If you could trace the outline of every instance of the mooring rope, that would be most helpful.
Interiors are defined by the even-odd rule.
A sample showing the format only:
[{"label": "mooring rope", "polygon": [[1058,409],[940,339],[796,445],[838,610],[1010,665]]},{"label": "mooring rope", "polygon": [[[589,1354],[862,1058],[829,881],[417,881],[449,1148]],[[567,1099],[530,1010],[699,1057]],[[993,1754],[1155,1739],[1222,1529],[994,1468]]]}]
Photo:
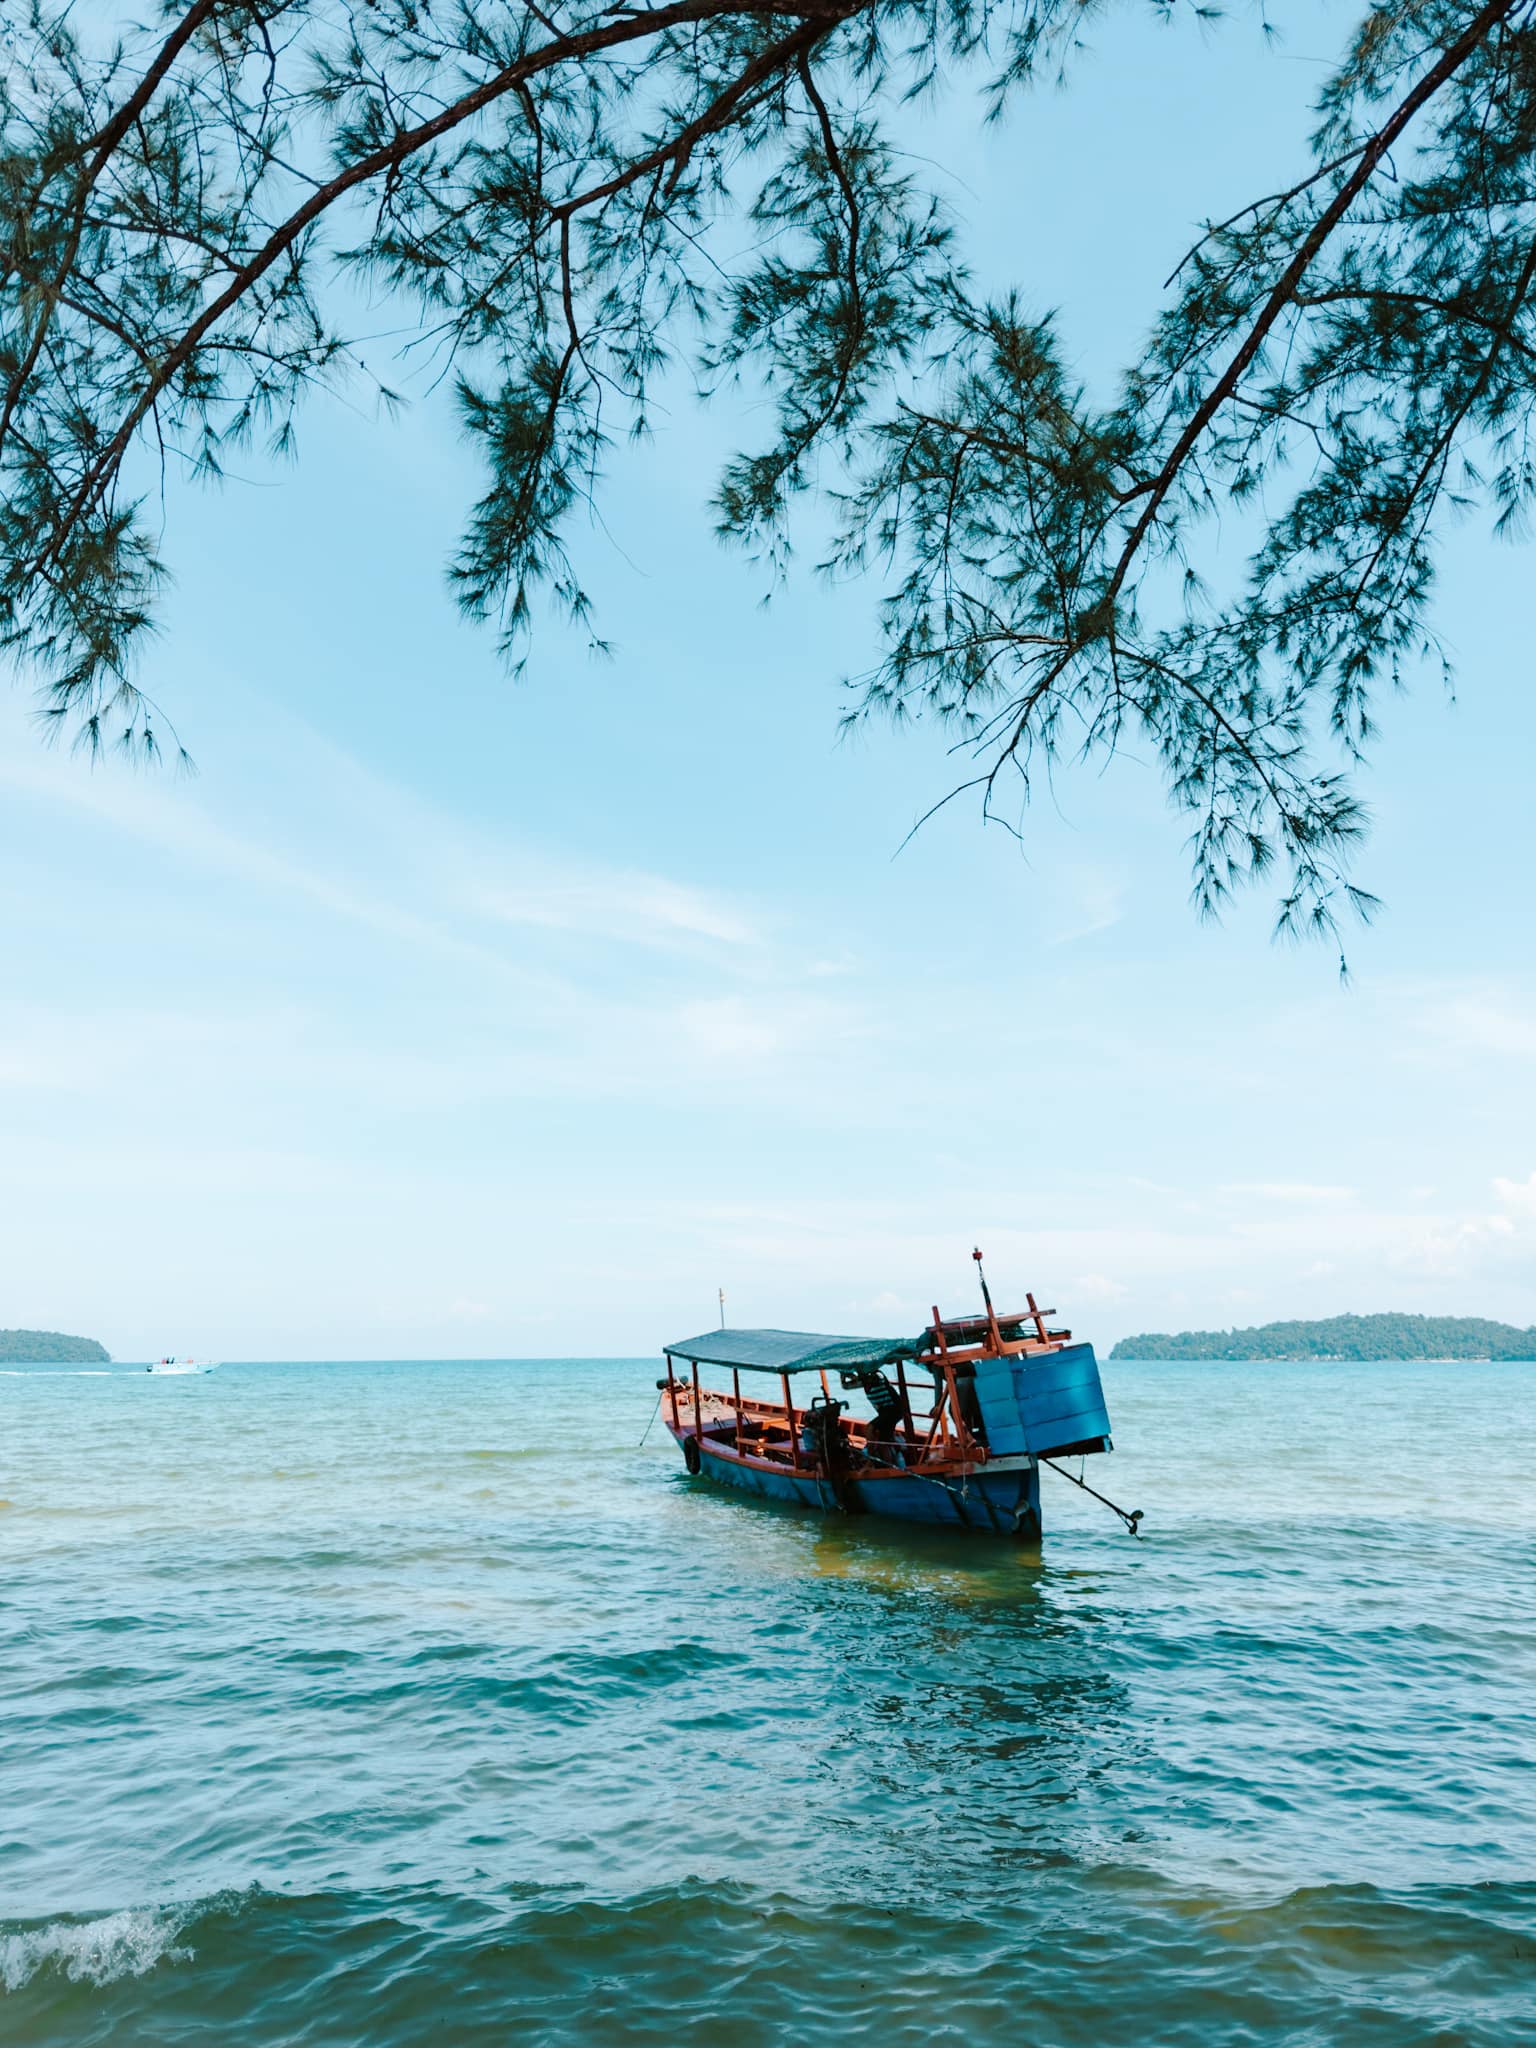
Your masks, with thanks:
[{"label": "mooring rope", "polygon": [[662,1398],[662,1393],[658,1392],[657,1401],[637,1447],[642,1449],[659,1414]]},{"label": "mooring rope", "polygon": [[[877,1457],[865,1446],[865,1454],[869,1462],[940,1488],[959,1504],[961,1521],[969,1527],[972,1522],[966,1506],[972,1499],[969,1486],[969,1474],[958,1487],[943,1479],[894,1460],[888,1461]],[[981,1501],[994,1527],[998,1526],[999,1508],[982,1489],[980,1495]],[[1002,1506],[1001,1513],[1011,1518],[1014,1534],[1018,1533],[1025,1518],[1023,1512]]]},{"label": "mooring rope", "polygon": [[[962,1521],[971,1520],[967,1510],[972,1498],[967,1477],[959,1486],[893,1458],[887,1459],[876,1456],[866,1444],[864,1454],[868,1462],[938,1487],[958,1503]],[[1133,1537],[1139,1537],[1143,1511],[1123,1509],[1107,1497],[1047,1457],[1041,1456],[1037,1460],[1112,1510],[1122,1521]],[[660,1410],[663,1395],[659,1391],[657,1401],[637,1447],[643,1448]],[[997,1525],[999,1504],[993,1502],[983,1488],[979,1497],[993,1524]],[[1001,1512],[1010,1518],[1016,1534],[1024,1518],[1022,1511],[1002,1507]],[[812,1473],[820,1504],[826,1506],[820,1473]],[[838,1497],[837,1484],[830,1474],[835,1505],[846,1506]]]}]

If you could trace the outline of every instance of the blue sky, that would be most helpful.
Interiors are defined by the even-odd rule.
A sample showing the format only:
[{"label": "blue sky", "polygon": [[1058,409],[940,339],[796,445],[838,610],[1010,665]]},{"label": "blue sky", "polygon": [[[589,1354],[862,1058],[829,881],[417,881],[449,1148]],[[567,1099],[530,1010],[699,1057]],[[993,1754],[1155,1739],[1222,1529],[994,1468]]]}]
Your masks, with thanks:
[{"label": "blue sky", "polygon": [[[441,404],[423,398],[393,427],[340,403],[305,416],[300,467],[171,502],[166,547],[178,579],[141,680],[173,713],[200,767],[191,781],[42,749],[21,690],[0,701],[0,1321],[95,1333],[121,1357],[189,1349],[237,1358],[641,1351],[710,1322],[721,1284],[734,1321],[897,1329],[970,1295],[969,1246],[982,1243],[1000,1296],[1032,1287],[1088,1336],[1391,1307],[1536,1320],[1536,827],[1527,550],[1491,542],[1476,522],[1452,537],[1438,613],[1461,665],[1455,706],[1431,685],[1392,707],[1369,791],[1378,823],[1359,872],[1388,902],[1381,925],[1350,940],[1354,985],[1341,991],[1328,950],[1274,947],[1263,901],[1211,930],[1188,913],[1182,836],[1146,763],[1064,775],[1031,814],[1026,853],[956,805],[897,854],[910,823],[954,777],[938,732],[837,739],[838,679],[868,657],[872,592],[797,579],[764,610],[762,572],[715,545],[705,499],[742,409],[674,410],[657,441],[616,461],[604,535],[581,542],[615,659],[595,666],[570,634],[544,629],[519,684],[450,606],[441,571],[476,479]],[[1326,38],[1301,26],[1269,57],[1250,23],[1208,35],[1113,21],[1069,95],[1039,95],[990,135],[952,105],[915,125],[912,144],[945,164],[980,267],[1063,309],[1085,376],[1105,376],[1134,340],[1195,219],[1260,193],[1294,162]]]}]

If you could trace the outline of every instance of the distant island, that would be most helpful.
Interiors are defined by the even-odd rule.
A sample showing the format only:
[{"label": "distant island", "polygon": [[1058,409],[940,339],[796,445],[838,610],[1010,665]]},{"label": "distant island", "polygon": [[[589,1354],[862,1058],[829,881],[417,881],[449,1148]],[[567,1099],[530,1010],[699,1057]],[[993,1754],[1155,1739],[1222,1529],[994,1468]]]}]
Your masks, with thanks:
[{"label": "distant island", "polygon": [[81,1363],[110,1364],[110,1355],[98,1341],[57,1332],[21,1329],[0,1329],[0,1363]]},{"label": "distant island", "polygon": [[1250,1328],[1131,1336],[1117,1342],[1109,1355],[1112,1359],[1163,1360],[1299,1361],[1536,1360],[1536,1328],[1523,1329],[1476,1317],[1437,1317],[1389,1312],[1369,1315],[1346,1315],[1314,1321],[1283,1321]]}]

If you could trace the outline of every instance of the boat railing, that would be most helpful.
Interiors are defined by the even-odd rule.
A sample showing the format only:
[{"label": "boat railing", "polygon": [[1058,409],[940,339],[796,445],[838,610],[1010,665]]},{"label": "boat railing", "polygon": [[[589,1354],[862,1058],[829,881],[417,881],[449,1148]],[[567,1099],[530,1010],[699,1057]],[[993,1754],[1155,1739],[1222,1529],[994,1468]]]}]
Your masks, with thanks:
[{"label": "boat railing", "polygon": [[[805,1404],[795,1402],[787,1375],[781,1375],[784,1390],[779,1401],[768,1401],[740,1392],[738,1372],[730,1391],[701,1386],[696,1369],[687,1379],[672,1372],[658,1384],[665,1400],[670,1397],[672,1422],[675,1432],[729,1440],[737,1456],[758,1456],[799,1469],[816,1459],[801,1441],[816,1398]],[[933,1406],[915,1405],[903,1372],[900,1377],[904,1416],[891,1435],[875,1434],[876,1417],[849,1415],[840,1421],[851,1449],[879,1463],[882,1449],[898,1455],[903,1466],[916,1470],[927,1464],[986,1460],[986,1448],[965,1420],[953,1362],[947,1361],[934,1369]],[[820,1375],[822,1400],[834,1399],[825,1373]]]}]

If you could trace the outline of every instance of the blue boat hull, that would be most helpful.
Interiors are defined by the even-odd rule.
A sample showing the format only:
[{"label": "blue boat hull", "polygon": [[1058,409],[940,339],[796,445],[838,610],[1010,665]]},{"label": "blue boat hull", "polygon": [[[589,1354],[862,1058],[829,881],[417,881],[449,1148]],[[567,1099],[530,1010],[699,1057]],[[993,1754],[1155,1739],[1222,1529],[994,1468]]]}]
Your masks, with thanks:
[{"label": "blue boat hull", "polygon": [[701,1476],[768,1499],[831,1512],[847,1512],[1031,1539],[1041,1534],[1038,1466],[1021,1459],[977,1469],[961,1477],[939,1479],[900,1471],[844,1479],[841,1502],[830,1483],[811,1474],[765,1468],[716,1449],[706,1436],[701,1445]]}]

